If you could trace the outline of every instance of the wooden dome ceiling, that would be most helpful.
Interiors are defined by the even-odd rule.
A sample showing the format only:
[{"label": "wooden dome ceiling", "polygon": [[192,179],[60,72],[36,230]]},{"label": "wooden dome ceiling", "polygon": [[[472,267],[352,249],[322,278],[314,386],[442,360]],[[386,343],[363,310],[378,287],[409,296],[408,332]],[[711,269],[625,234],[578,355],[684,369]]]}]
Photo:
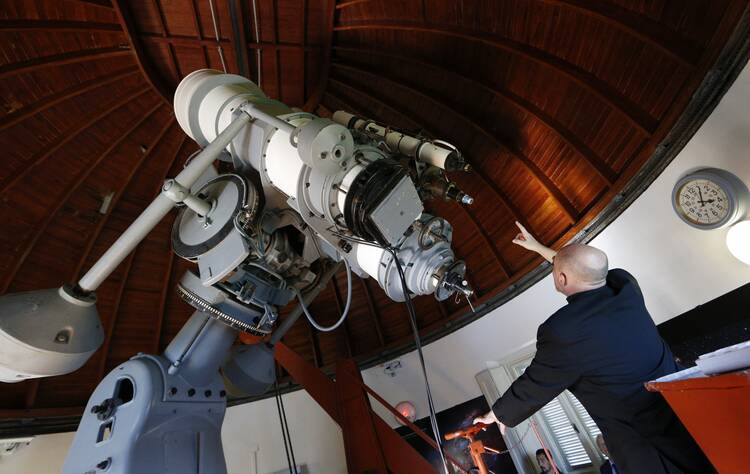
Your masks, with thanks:
[{"label": "wooden dome ceiling", "polygon": [[[452,176],[475,200],[473,207],[432,201],[427,206],[453,223],[455,252],[468,263],[470,281],[478,291],[475,305],[488,304],[540,265],[540,261],[510,243],[518,219],[549,245],[560,246],[587,226],[640,170],[676,122],[736,28],[746,8],[747,0],[643,1],[609,0],[384,1],[256,0],[257,20],[250,0],[215,0],[217,42],[208,0],[76,0],[4,0],[0,9],[0,86],[1,94],[0,145],[4,153],[0,170],[0,293],[55,287],[78,278],[152,199],[165,177],[174,175],[197,146],[181,132],[172,112],[171,97],[180,78],[200,67],[222,68],[219,45],[228,71],[257,79],[269,96],[325,116],[339,108],[455,143],[469,159],[476,172]],[[106,332],[105,344],[80,371],[65,376],[1,386],[0,419],[79,414],[102,375],[135,353],[161,351],[192,312],[172,289],[188,265],[169,250],[170,215],[98,290],[99,309]],[[339,358],[352,356],[367,364],[410,346],[411,337],[405,307],[386,298],[375,281],[355,280],[352,309],[346,324],[332,334],[317,333],[301,318],[283,341],[319,367],[328,368]],[[466,303],[417,298],[420,331],[426,336],[462,323],[471,316]],[[346,280],[341,274],[311,306],[322,324],[334,321],[343,305]]]}]

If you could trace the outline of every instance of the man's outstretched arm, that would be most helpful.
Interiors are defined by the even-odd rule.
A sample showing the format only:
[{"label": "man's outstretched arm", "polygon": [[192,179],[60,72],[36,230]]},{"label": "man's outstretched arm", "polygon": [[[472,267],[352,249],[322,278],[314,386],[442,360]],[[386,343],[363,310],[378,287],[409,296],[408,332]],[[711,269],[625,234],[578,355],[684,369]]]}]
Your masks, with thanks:
[{"label": "man's outstretched arm", "polygon": [[503,433],[506,425],[513,427],[535,413],[555,397],[574,384],[581,376],[572,368],[572,364],[566,364],[565,355],[549,337],[544,329],[540,327],[537,345],[537,353],[528,368],[492,406],[492,410],[483,416],[475,419],[474,423],[487,423],[496,422],[500,424]]},{"label": "man's outstretched arm", "polygon": [[512,242],[528,250],[533,251],[539,254],[548,261],[552,263],[557,252],[543,245],[539,242],[527,231],[523,225],[516,221],[515,223],[518,227],[520,232],[515,237]]}]

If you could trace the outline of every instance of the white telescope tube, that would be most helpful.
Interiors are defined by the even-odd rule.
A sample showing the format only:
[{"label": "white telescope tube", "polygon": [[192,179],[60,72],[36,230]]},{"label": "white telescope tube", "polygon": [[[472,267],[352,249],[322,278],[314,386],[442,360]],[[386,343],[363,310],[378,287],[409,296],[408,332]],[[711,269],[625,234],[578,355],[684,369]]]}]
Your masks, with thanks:
[{"label": "white telescope tube", "polygon": [[446,169],[446,161],[456,151],[438,146],[428,140],[421,139],[395,131],[369,120],[363,119],[344,111],[336,111],[332,117],[333,121],[346,127],[350,126],[357,130],[365,130],[383,138],[390,149],[395,150],[404,155],[442,169]]},{"label": "white telescope tube", "polygon": [[[125,258],[168,213],[177,204],[163,193],[158,195],[81,279],[78,283],[79,287],[86,291],[95,291],[98,287],[116,268]],[[221,134],[200,153],[173,179],[188,190],[229,144],[236,135],[252,118],[246,113],[240,113]]]}]

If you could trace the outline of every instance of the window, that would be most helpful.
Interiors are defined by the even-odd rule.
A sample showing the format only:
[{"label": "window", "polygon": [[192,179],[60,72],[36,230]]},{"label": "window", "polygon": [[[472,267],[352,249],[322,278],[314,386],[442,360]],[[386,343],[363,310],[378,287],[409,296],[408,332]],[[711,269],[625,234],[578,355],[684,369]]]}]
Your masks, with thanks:
[{"label": "window", "polygon": [[[600,431],[596,424],[580,402],[573,394],[566,390],[547,404],[536,414],[535,418],[541,429],[553,452],[553,456],[563,470],[570,472],[588,471],[600,465],[604,459],[596,447],[595,440]],[[528,357],[523,360],[508,367],[515,377],[520,376],[531,362],[532,357]]]}]

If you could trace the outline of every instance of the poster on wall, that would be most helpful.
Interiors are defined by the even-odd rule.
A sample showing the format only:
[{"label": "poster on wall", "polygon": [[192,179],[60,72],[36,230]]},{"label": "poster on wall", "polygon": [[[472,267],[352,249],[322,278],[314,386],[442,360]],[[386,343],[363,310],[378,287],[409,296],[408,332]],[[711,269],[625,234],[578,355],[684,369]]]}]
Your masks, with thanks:
[{"label": "poster on wall", "polygon": [[[437,413],[438,427],[442,435],[453,433],[471,427],[474,418],[490,410],[485,398],[481,396]],[[496,451],[501,454],[486,453],[481,456],[489,471],[495,474],[515,474],[517,471],[506,448],[504,441],[496,425],[492,425],[485,431],[478,433],[474,439],[481,441],[483,445]],[[443,439],[443,445],[445,452],[454,458],[471,472],[479,472],[471,457],[469,449],[470,441],[464,437],[459,436],[447,441]],[[434,466],[437,472],[442,472],[442,465],[438,452],[415,434],[407,427],[403,426],[397,429],[400,435],[405,439],[424,457]],[[433,437],[429,419],[425,417],[414,423],[425,432],[428,436]]]}]

